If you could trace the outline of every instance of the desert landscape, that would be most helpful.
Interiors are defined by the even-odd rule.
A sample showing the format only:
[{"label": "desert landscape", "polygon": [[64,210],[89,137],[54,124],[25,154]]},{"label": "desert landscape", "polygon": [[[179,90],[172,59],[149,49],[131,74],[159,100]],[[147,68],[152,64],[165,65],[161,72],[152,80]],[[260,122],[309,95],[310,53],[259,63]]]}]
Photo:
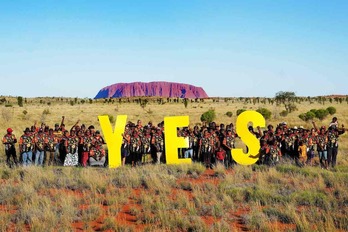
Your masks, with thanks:
[{"label": "desert landscape", "polygon": [[[12,169],[6,166],[4,148],[0,154],[0,231],[7,231],[344,231],[348,230],[347,212],[348,208],[348,142],[346,133],[340,136],[337,166],[328,170],[319,169],[317,157],[314,166],[298,167],[293,161],[289,160],[273,167],[262,165],[243,166],[239,165],[227,170],[221,164],[211,169],[206,169],[200,162],[189,165],[157,165],[149,164],[133,168],[129,165],[113,169],[104,168],[60,167],[20,167]],[[215,122],[228,124],[236,122],[238,110],[257,110],[261,108],[268,109],[271,113],[270,118],[266,120],[266,125],[271,124],[275,126],[281,122],[286,122],[291,127],[312,128],[312,120],[304,121],[298,116],[312,109],[326,109],[331,106],[337,110],[333,115],[328,115],[321,120],[314,118],[318,126],[328,126],[333,116],[337,117],[340,124],[347,125],[348,111],[348,104],[346,96],[309,97],[296,97],[292,103],[295,107],[292,111],[286,114],[284,104],[275,102],[275,98],[216,98],[192,99],[143,97],[112,99],[89,99],[50,97],[34,98],[23,98],[20,107],[18,97],[2,96],[0,128],[11,127],[18,138],[26,127],[33,125],[35,121],[52,126],[65,116],[65,123],[68,129],[78,120],[87,125],[93,125],[100,130],[98,115],[108,115],[111,123],[115,123],[117,115],[128,115],[128,121],[136,122],[139,118],[145,123],[149,121],[156,123],[163,121],[163,117],[186,115],[190,116],[190,126],[202,125],[201,114],[212,109],[216,115]],[[246,148],[241,141],[237,140],[236,148]]]}]

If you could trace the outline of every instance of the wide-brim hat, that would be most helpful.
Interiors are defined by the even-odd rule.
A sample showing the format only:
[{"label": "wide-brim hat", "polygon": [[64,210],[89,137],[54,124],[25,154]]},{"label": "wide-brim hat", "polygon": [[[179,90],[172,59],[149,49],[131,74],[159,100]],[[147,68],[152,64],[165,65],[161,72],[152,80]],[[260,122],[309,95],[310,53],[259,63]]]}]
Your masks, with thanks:
[{"label": "wide-brim hat", "polygon": [[30,129],[28,127],[22,132],[30,132]]}]

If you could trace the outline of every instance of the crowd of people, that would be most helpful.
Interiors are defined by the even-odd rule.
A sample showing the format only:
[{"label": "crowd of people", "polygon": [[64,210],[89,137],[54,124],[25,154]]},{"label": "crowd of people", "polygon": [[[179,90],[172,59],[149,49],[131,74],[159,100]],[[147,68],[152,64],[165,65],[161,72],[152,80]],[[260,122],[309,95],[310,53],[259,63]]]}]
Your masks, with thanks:
[{"label": "crowd of people", "polygon": [[[19,159],[17,158],[16,147],[17,139],[11,128],[7,129],[2,141],[5,146],[6,160],[7,165],[12,166],[22,165],[27,166],[31,165],[44,166],[58,165],[69,166],[107,166],[107,153],[104,148],[105,142],[99,131],[92,125],[87,127],[83,124],[79,126],[79,120],[69,131],[65,128],[63,115],[61,124],[56,123],[53,129],[43,123],[39,126],[34,125],[25,129],[18,142],[19,148]],[[279,123],[274,129],[273,125],[268,125],[267,129],[263,131],[258,127],[256,131],[251,125],[248,130],[260,140],[260,146],[258,164],[275,165],[285,157],[294,159],[299,166],[313,165],[313,158],[318,155],[320,162],[320,166],[324,169],[335,167],[337,159],[339,136],[345,132],[344,126],[339,127],[337,118],[335,116],[329,125],[318,128],[314,121],[312,128],[295,127],[289,128],[286,122]],[[178,149],[178,158],[189,158],[196,162],[201,162],[208,168],[213,168],[218,162],[229,168],[236,164],[231,153],[236,143],[237,135],[233,124],[219,124],[212,122],[207,125],[181,128],[177,129],[177,136],[188,138],[189,147]],[[128,122],[122,135],[123,139],[121,149],[122,164],[135,166],[150,163],[165,163],[165,151],[164,126],[163,122],[153,125],[151,121],[144,126],[139,119],[136,123]]]}]

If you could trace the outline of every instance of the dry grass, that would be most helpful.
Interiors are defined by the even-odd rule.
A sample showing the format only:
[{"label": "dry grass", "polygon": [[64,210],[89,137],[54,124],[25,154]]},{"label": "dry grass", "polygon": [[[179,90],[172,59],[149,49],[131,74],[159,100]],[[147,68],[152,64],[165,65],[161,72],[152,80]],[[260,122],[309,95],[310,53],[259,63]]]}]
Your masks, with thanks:
[{"label": "dry grass", "polygon": [[[204,166],[195,163],[191,165],[148,165],[135,168],[125,167],[114,169],[89,168],[37,167],[10,169],[4,165],[4,150],[0,151],[0,231],[71,231],[78,230],[93,231],[98,230],[121,231],[239,231],[246,229],[253,231],[348,231],[348,221],[346,216],[348,212],[348,150],[347,135],[343,135],[340,144],[337,167],[329,171],[313,167],[300,168],[290,163],[285,163],[275,167],[257,166],[235,166],[232,171],[225,171],[222,166],[218,166],[212,171],[206,171]],[[104,103],[82,104],[71,106],[67,103],[56,103],[53,98],[50,106],[34,102],[21,108],[16,106],[12,108],[1,106],[0,128],[14,127],[17,137],[21,136],[21,131],[36,120],[44,119],[47,124],[52,125],[59,121],[63,111],[67,119],[66,123],[68,127],[74,124],[77,119],[88,125],[93,124],[98,128],[97,116],[101,114],[117,115],[126,113],[132,122],[139,118],[144,122],[150,121],[159,122],[172,111],[177,115],[189,115],[191,124],[198,124],[201,113],[211,108],[215,108],[218,122],[228,123],[236,121],[235,111],[240,108],[256,109],[264,104],[249,104],[207,100],[203,103],[189,103],[187,110],[182,103],[168,103],[161,105],[150,103],[146,106],[146,110],[151,108],[152,114],[147,113],[136,103],[108,104]],[[266,124],[275,124],[281,121],[285,121],[292,125],[311,126],[300,121],[297,115],[313,108],[335,106],[340,123],[347,124],[348,108],[346,103],[321,105],[304,103],[297,106],[299,110],[283,118],[278,115],[282,108],[275,105],[265,105],[276,116]],[[231,119],[224,114],[229,110],[234,114]],[[47,109],[51,113],[42,118],[42,112]],[[319,124],[327,125],[331,118],[327,118]],[[29,113],[24,118],[22,113],[24,109]],[[243,146],[239,140],[237,146]]]}]

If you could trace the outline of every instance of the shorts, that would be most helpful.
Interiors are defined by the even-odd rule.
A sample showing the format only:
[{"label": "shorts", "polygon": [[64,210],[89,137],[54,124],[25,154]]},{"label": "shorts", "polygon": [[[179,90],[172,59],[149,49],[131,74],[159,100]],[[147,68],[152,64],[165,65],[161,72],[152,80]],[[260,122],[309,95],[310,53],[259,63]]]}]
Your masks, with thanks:
[{"label": "shorts", "polygon": [[308,160],[309,160],[313,159],[315,155],[314,152],[314,150],[310,150],[307,152]]}]

